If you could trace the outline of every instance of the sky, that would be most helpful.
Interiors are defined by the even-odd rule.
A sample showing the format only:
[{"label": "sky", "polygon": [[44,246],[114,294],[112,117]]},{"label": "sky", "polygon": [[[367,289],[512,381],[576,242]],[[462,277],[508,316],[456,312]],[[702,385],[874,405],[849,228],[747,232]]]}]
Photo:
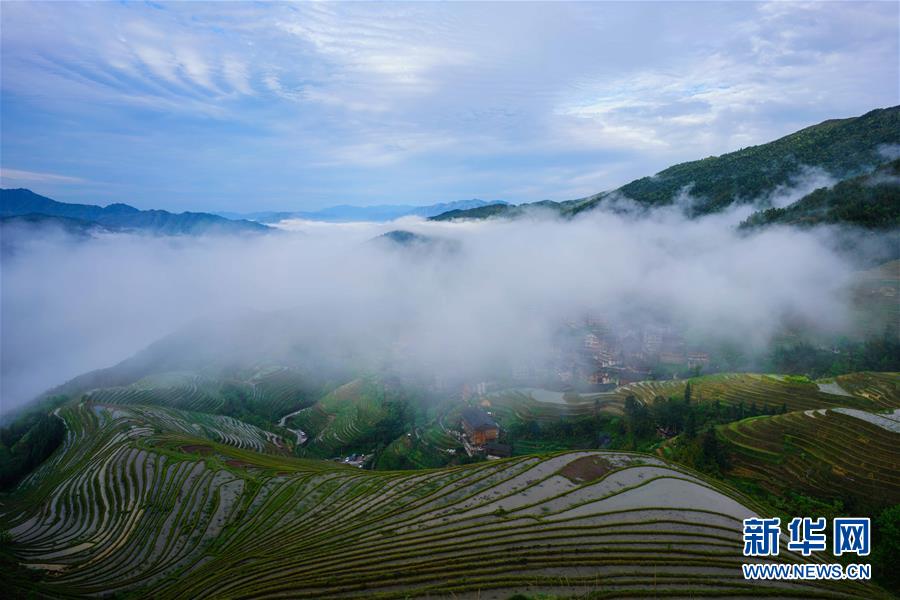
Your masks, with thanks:
[{"label": "sky", "polygon": [[518,202],[573,199],[609,189],[677,163],[762,143],[829,118],[847,117],[899,103],[900,6],[897,2],[687,3],[221,3],[2,3],[0,69],[0,186],[25,187],[62,201],[98,203],[125,202],[141,208],[212,211],[307,210],[340,204],[426,204],[472,198]]}]

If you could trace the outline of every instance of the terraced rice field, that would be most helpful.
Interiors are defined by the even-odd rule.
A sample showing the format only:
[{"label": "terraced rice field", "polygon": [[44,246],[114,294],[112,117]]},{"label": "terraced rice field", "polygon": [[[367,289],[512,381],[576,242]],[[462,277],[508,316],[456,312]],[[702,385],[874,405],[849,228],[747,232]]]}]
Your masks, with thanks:
[{"label": "terraced rice field", "polygon": [[[784,404],[788,411],[797,411],[844,406],[866,410],[878,410],[900,407],[900,373],[855,373],[819,382],[794,382],[780,376],[755,374],[726,374],[705,376],[691,379],[692,397],[695,402],[711,402],[717,400],[725,406],[743,404],[747,407],[755,403],[760,410],[767,406],[776,410]],[[646,381],[623,386],[612,392],[620,396],[634,395],[640,401],[651,402],[657,396],[682,396],[685,386],[685,381]]]},{"label": "terraced rice field", "polygon": [[192,411],[215,412],[221,408],[223,402],[219,394],[220,385],[217,381],[207,379],[192,373],[173,372],[147,377],[127,386],[104,388],[91,391],[87,394],[87,398],[96,403],[116,405],[136,404],[169,406]]},{"label": "terraced rice field", "polygon": [[155,405],[172,407],[185,410],[215,413],[221,410],[225,402],[223,391],[227,385],[234,388],[259,407],[264,407],[271,420],[313,403],[307,396],[308,379],[302,374],[292,369],[276,366],[257,369],[239,379],[211,377],[192,372],[167,372],[149,376],[129,385],[90,390],[85,395],[94,402],[121,405]]},{"label": "terraced rice field", "polygon": [[533,390],[524,388],[501,391],[487,395],[483,400],[482,405],[498,417],[501,423],[510,423],[513,419],[523,421],[533,420],[540,421],[553,421],[558,419],[592,415],[598,413],[621,415],[625,396],[615,391],[606,393],[584,394],[565,399],[561,393],[550,392],[546,390]]},{"label": "terraced rice field", "polygon": [[374,379],[357,379],[336,389],[311,406],[298,412],[290,418],[290,423],[308,433],[311,437],[303,451],[310,456],[328,457],[345,448],[352,447],[356,441],[368,434],[369,430],[383,416],[384,408],[382,402],[384,392]]},{"label": "terraced rice field", "polygon": [[881,415],[856,409],[813,409],[774,416],[747,419],[719,427],[720,437],[727,442],[733,465],[730,474],[756,481],[763,487],[777,493],[787,488],[805,492],[824,498],[852,499],[867,506],[882,508],[900,502],[900,415],[897,411]]},{"label": "terraced rice field", "polygon": [[282,367],[269,367],[257,371],[247,381],[251,388],[251,398],[256,402],[269,408],[274,415],[284,415],[309,403],[305,392],[309,385],[308,377],[293,369]]},{"label": "terraced rice field", "polygon": [[[3,503],[1,521],[14,537],[13,549],[22,563],[48,573],[45,584],[60,596],[129,592],[138,597],[169,598],[507,598],[516,592],[568,594],[599,591],[610,597],[711,596],[842,598],[884,598],[879,589],[859,583],[747,583],[741,576],[741,520],[761,510],[735,491],[652,456],[614,452],[580,452],[515,458],[441,470],[402,472],[361,471],[325,462],[258,453],[190,434],[151,408],[98,409],[96,405],[79,402],[58,411],[70,431],[63,447]],[[779,561],[823,560],[817,556],[807,559],[782,551]]]},{"label": "terraced rice field", "polygon": [[[818,382],[794,382],[777,375],[741,374],[710,375],[691,379],[692,397],[695,402],[711,402],[718,400],[723,406],[735,406],[743,403],[748,409],[755,403],[760,411],[766,407],[775,410],[785,406],[788,411],[844,406],[872,410],[900,407],[900,373],[856,373]],[[640,382],[622,386],[610,392],[587,394],[566,398],[560,393],[543,390],[514,389],[488,394],[483,400],[482,405],[495,414],[501,424],[527,420],[548,421],[597,414],[620,415],[626,398],[631,395],[645,403],[652,403],[657,396],[680,397],[684,392],[686,380],[665,380]]]}]

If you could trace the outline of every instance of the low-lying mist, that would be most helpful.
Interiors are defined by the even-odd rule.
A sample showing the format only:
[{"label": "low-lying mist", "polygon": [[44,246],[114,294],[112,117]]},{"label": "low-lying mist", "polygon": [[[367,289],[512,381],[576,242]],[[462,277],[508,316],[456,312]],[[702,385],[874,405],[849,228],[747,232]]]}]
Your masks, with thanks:
[{"label": "low-lying mist", "polygon": [[[53,230],[33,232],[2,260],[2,409],[6,411],[82,372],[116,363],[163,336],[200,318],[230,319],[247,311],[287,311],[283,327],[273,334],[328,354],[330,344],[350,342],[361,354],[383,352],[391,344],[403,344],[412,368],[463,372],[500,361],[541,360],[561,322],[590,313],[620,324],[660,319],[677,323],[692,334],[762,348],[785,320],[800,320],[826,332],[848,332],[852,325],[848,289],[856,266],[833,249],[834,230],[774,228],[749,234],[737,232],[734,226],[744,214],[728,213],[688,221],[675,209],[658,211],[642,218],[596,211],[570,221],[538,216],[518,220],[445,223],[406,219],[391,223],[324,224],[299,221],[284,222],[278,234],[248,237],[156,237],[108,233],[84,241]],[[370,239],[397,228],[427,236],[401,242]],[[262,341],[252,332],[236,343],[249,358]]]}]

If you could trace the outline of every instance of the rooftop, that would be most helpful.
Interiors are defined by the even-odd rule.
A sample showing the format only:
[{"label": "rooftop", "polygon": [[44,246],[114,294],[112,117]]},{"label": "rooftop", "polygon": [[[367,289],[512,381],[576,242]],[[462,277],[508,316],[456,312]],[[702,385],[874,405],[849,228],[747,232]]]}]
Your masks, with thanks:
[{"label": "rooftop", "polygon": [[495,429],[499,429],[498,425],[486,412],[479,408],[475,407],[467,407],[462,412],[462,418],[473,430]]}]

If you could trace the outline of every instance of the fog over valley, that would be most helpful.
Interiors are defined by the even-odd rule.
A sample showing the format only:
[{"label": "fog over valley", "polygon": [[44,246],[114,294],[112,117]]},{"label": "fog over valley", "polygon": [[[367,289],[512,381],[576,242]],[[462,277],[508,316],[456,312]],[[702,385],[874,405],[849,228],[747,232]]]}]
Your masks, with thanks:
[{"label": "fog over valley", "polygon": [[[85,371],[115,364],[160,338],[200,319],[227,321],[251,313],[270,313],[281,325],[266,332],[287,347],[294,343],[320,350],[321,356],[338,356],[338,344],[357,353],[342,368],[376,368],[392,348],[404,367],[438,374],[484,376],[491,366],[548,361],[558,329],[567,321],[593,315],[621,329],[649,324],[675,325],[699,345],[733,342],[760,351],[785,324],[801,325],[817,333],[850,333],[853,323],[849,289],[859,264],[835,250],[835,228],[774,228],[748,233],[734,227],[748,212],[742,207],[691,221],[675,206],[638,217],[628,212],[594,211],[566,221],[541,212],[524,219],[444,222],[407,218],[388,223],[326,223],[296,220],[282,221],[276,233],[247,236],[155,236],[108,232],[85,239],[51,228],[20,238],[15,249],[2,257],[2,392],[4,412]],[[250,332],[228,342],[251,363],[262,344],[275,343]],[[401,239],[380,236],[392,230],[417,234]]]}]

